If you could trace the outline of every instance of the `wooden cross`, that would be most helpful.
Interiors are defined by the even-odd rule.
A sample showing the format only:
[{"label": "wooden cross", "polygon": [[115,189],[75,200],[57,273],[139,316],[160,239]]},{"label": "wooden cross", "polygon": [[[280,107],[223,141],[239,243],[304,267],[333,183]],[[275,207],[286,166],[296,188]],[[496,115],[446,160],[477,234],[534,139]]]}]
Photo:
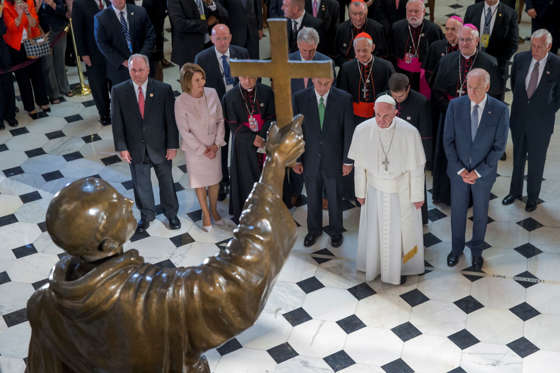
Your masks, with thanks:
[{"label": "wooden cross", "polygon": [[231,59],[230,64],[231,72],[232,76],[259,77],[269,77],[272,79],[277,123],[281,127],[290,123],[293,118],[291,87],[291,78],[309,78],[314,77],[333,78],[333,69],[331,60],[323,61],[288,61],[288,52],[287,19],[268,19],[271,42],[271,60],[241,60]]}]

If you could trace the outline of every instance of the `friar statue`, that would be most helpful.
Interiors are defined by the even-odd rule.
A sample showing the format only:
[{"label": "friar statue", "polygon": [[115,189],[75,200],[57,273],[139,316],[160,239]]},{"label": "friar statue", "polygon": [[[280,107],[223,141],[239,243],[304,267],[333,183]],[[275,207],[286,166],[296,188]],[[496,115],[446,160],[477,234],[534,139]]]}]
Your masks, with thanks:
[{"label": "friar statue", "polygon": [[304,149],[301,126],[302,117],[298,116],[288,125],[280,128],[275,125],[271,127],[266,145],[267,157],[261,177],[247,200],[239,224],[226,248],[197,267],[169,269],[146,263],[136,250],[123,251],[123,245],[135,232],[136,222],[132,214],[132,202],[121,195],[108,183],[98,178],[84,178],[71,183],[55,195],[47,211],[46,224],[53,241],[70,255],[62,258],[55,266],[46,285],[39,289],[28,301],[27,310],[32,330],[27,369],[28,373],[128,373],[157,372],[210,373],[209,366],[203,352],[219,345],[252,325],[261,313],[274,282],[296,239],[296,224],[281,198],[285,168],[292,166]]}]

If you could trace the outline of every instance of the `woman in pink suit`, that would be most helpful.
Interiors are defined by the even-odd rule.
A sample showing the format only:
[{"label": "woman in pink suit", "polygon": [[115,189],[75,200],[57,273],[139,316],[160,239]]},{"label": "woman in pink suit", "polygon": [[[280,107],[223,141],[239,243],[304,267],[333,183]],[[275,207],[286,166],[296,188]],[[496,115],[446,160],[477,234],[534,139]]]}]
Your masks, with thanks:
[{"label": "woman in pink suit", "polygon": [[191,188],[194,188],[202,210],[203,229],[209,232],[212,228],[211,217],[217,225],[222,225],[223,222],[216,208],[220,182],[222,178],[221,163],[221,151],[220,147],[225,145],[224,136],[224,120],[220,100],[215,89],[205,87],[205,72],[199,65],[191,63],[185,63],[181,69],[180,81],[183,92],[177,99],[175,103],[175,113],[177,125],[182,139],[182,148],[186,157],[186,165]]}]

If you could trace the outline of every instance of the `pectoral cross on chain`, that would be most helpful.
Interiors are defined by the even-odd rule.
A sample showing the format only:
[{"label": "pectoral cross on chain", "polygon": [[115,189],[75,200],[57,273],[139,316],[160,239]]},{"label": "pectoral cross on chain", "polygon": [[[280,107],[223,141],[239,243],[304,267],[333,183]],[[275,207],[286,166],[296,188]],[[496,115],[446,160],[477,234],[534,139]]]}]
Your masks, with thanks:
[{"label": "pectoral cross on chain", "polygon": [[389,162],[387,157],[385,157],[383,161],[382,162],[382,163],[384,166],[385,171],[388,172],[388,168]]},{"label": "pectoral cross on chain", "polygon": [[464,95],[465,91],[464,92],[463,87],[460,87],[457,91],[458,96],[460,96]]},{"label": "pectoral cross on chain", "polygon": [[274,19],[268,19],[271,43],[271,60],[237,60],[233,59],[230,61],[231,73],[232,76],[260,77],[269,77],[272,79],[277,123],[280,128],[290,123],[293,119],[293,114],[291,88],[291,78],[309,78],[314,77],[333,78],[333,70],[331,61],[289,61],[288,56],[288,46],[287,23],[286,19]]}]

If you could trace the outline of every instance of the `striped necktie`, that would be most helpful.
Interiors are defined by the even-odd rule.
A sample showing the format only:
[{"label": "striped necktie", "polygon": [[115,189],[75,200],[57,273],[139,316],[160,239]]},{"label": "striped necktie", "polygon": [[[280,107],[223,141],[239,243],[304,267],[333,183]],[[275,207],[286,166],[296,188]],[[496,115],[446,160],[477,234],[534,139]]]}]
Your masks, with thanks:
[{"label": "striped necktie", "polygon": [[124,17],[124,11],[120,11],[120,18],[121,30],[125,38],[129,50],[131,54],[132,52],[132,47],[130,35],[128,25],[126,20]]}]

